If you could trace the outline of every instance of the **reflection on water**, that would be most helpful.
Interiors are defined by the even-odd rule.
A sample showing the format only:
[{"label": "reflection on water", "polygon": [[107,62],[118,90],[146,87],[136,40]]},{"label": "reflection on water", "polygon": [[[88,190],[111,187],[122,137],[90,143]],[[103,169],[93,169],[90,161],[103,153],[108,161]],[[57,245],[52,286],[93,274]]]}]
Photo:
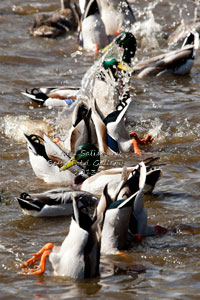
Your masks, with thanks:
[{"label": "reflection on water", "polygon": [[[146,196],[145,205],[148,210],[149,224],[159,224],[177,231],[164,236],[147,238],[127,252],[128,262],[118,257],[101,257],[101,278],[76,282],[52,276],[50,264],[45,275],[37,277],[26,277],[18,273],[20,263],[49,241],[59,245],[66,235],[70,218],[59,218],[37,219],[23,215],[14,198],[22,192],[39,192],[55,187],[44,183],[34,176],[29,162],[27,150],[23,136],[23,132],[31,133],[43,130],[51,136],[55,134],[64,138],[70,121],[61,114],[59,109],[53,110],[36,106],[23,96],[20,92],[34,87],[67,85],[80,86],[80,81],[86,71],[99,56],[88,53],[79,49],[76,33],[56,40],[32,38],[28,35],[28,28],[37,12],[52,11],[60,6],[53,0],[29,1],[28,4],[21,0],[0,2],[0,24],[1,28],[0,45],[1,76],[0,91],[0,141],[1,145],[0,154],[1,161],[0,204],[1,217],[0,222],[0,286],[2,298],[23,299],[65,299],[70,298],[97,299],[169,299],[199,299],[200,289],[199,285],[200,275],[199,269],[200,227],[199,206],[200,174],[199,146],[200,128],[199,105],[200,89],[200,64],[198,55],[190,75],[183,77],[168,75],[157,78],[148,78],[144,80],[131,80],[131,90],[133,101],[128,112],[127,125],[130,130],[134,130],[142,136],[148,132],[154,136],[154,143],[146,149],[147,154],[160,156],[160,162],[164,164],[162,168],[163,174],[152,195]],[[198,1],[137,1],[130,1],[138,21],[135,25],[135,33],[137,37],[139,48],[136,54],[135,61],[154,56],[167,48],[167,37],[181,20],[181,15],[186,21],[194,17],[194,8],[198,5]],[[120,158],[109,156],[104,167],[118,163],[135,164],[139,159],[132,154],[123,154]]]}]

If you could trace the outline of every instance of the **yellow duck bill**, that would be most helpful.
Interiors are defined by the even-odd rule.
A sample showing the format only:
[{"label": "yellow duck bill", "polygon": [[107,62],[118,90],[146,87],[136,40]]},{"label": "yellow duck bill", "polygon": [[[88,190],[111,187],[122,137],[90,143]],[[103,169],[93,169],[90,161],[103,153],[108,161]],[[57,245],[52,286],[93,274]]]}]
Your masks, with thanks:
[{"label": "yellow duck bill", "polygon": [[74,155],[68,162],[68,163],[60,168],[60,171],[64,171],[68,169],[74,165],[78,163],[78,162],[75,157]]}]

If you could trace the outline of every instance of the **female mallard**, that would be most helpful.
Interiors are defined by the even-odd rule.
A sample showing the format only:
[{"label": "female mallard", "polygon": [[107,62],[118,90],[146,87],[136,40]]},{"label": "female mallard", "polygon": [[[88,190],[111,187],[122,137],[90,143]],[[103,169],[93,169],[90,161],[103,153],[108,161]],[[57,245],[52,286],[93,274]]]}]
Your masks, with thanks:
[{"label": "female mallard", "polygon": [[77,201],[79,206],[90,207],[94,207],[98,201],[98,200],[95,196],[91,194],[86,192],[76,191],[72,191],[67,188],[56,188],[58,189],[49,190],[44,192],[38,193],[27,193],[23,192],[17,199],[20,206],[22,210],[25,215],[29,215],[37,217],[41,217],[64,216],[71,216],[73,211],[72,205],[72,201],[73,197]]},{"label": "female mallard", "polygon": [[[84,213],[78,205],[75,199],[73,197],[73,208],[74,214],[70,225],[69,232],[67,236],[60,247],[56,247],[51,243],[46,244],[39,252],[34,254],[32,258],[22,264],[22,273],[28,275],[38,275],[44,273],[46,266],[46,260],[48,256],[54,272],[54,275],[59,276],[70,277],[76,280],[95,277],[99,275],[100,251],[100,237],[99,220],[102,216],[91,219],[88,214]],[[40,265],[35,268],[31,269],[30,266],[34,265],[36,261],[40,261]]]},{"label": "female mallard", "polygon": [[138,64],[133,67],[133,72],[132,74],[134,78],[139,79],[143,78],[146,76],[158,76],[162,75],[166,73],[170,73],[178,75],[184,75],[189,74],[193,66],[195,57],[199,46],[199,34],[196,32],[190,32],[183,42],[181,49],[169,52],[149,59]]},{"label": "female mallard", "polygon": [[55,38],[66,33],[71,30],[75,31],[78,27],[79,19],[79,14],[77,6],[74,3],[74,7],[71,6],[71,0],[61,0],[61,7],[60,11],[58,11],[52,14],[42,14],[37,16],[34,21],[33,25],[29,28],[29,32],[31,36],[38,37],[42,37]]}]

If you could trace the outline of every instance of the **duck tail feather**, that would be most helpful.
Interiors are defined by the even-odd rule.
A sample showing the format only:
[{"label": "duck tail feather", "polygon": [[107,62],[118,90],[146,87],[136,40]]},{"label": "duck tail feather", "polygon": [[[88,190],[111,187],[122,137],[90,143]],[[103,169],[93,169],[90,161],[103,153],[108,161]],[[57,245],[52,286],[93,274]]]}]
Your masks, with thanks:
[{"label": "duck tail feather", "polygon": [[32,211],[36,211],[40,212],[42,208],[42,207],[38,205],[35,203],[31,202],[28,200],[20,198],[17,198],[19,204],[22,209]]}]

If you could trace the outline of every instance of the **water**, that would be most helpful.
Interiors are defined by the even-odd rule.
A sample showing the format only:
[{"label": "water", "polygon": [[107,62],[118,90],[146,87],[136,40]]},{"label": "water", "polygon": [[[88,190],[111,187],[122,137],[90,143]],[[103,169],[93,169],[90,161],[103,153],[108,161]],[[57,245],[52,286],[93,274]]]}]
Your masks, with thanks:
[{"label": "water", "polygon": [[[61,218],[38,219],[23,215],[15,199],[22,191],[31,192],[43,191],[56,186],[45,184],[35,177],[29,162],[26,145],[23,136],[23,132],[35,132],[41,128],[52,137],[55,133],[64,134],[63,124],[68,121],[56,119],[59,111],[35,106],[21,95],[21,91],[35,87],[68,85],[79,86],[82,77],[98,56],[81,51],[78,46],[76,34],[54,40],[31,38],[28,33],[28,27],[32,22],[34,15],[38,11],[53,11],[58,7],[56,1],[44,1],[0,0],[0,54],[1,70],[0,97],[0,139],[1,143],[0,192],[1,201],[0,206],[1,217],[0,222],[0,299],[68,299],[199,299],[200,287],[200,221],[199,210],[200,146],[199,142],[200,130],[199,102],[200,98],[200,63],[198,55],[190,75],[184,77],[168,76],[135,81],[131,81],[131,91],[134,101],[128,113],[128,126],[142,136],[148,132],[154,135],[154,143],[145,150],[160,157],[160,162],[166,164],[162,167],[163,175],[152,194],[145,198],[145,205],[148,210],[149,223],[162,225],[171,228],[176,228],[178,232],[159,237],[150,237],[143,240],[142,244],[136,246],[127,253],[128,261],[118,257],[101,257],[101,278],[76,282],[52,276],[49,264],[45,275],[37,277],[27,277],[18,273],[20,262],[30,257],[31,253],[37,250],[49,241],[59,245],[66,235],[70,219]],[[135,60],[155,55],[166,49],[166,37],[175,28],[181,17],[179,8],[181,7],[183,17],[187,20],[193,16],[194,9],[200,1],[154,1],[136,0],[132,5],[140,29],[137,33],[139,47]],[[133,165],[138,159],[133,154],[123,155],[120,160]]]}]

